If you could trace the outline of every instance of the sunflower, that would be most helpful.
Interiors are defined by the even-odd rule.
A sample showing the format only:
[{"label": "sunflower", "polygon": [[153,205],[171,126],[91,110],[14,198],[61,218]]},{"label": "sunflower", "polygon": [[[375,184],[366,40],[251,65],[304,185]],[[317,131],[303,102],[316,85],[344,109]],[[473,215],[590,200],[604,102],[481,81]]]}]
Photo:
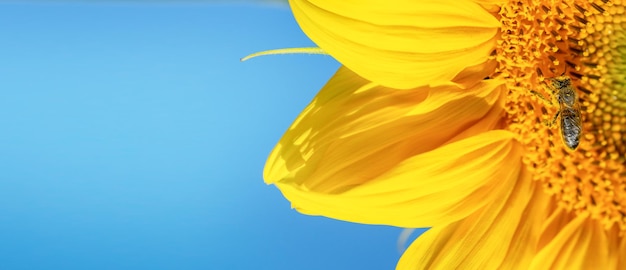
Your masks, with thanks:
[{"label": "sunflower", "polygon": [[[624,2],[617,0],[565,1],[371,0],[290,0],[290,6],[300,27],[319,47],[343,65],[290,127],[269,156],[264,173],[266,183],[276,185],[297,211],[308,214],[367,224],[381,224],[409,228],[431,228],[413,242],[400,259],[397,269],[626,269],[626,125],[626,19]],[[570,78],[578,97],[582,134],[577,148],[566,145],[560,135],[563,127],[549,123],[561,109],[558,93],[550,84],[551,78]]]}]

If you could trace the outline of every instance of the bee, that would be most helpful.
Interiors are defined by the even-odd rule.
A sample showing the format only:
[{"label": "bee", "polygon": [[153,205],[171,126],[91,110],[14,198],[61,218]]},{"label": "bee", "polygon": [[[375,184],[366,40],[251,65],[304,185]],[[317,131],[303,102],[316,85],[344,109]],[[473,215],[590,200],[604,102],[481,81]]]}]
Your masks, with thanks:
[{"label": "bee", "polygon": [[[552,120],[549,124],[550,127],[555,124],[560,114],[560,131],[563,142],[568,149],[574,150],[578,147],[582,133],[582,122],[581,111],[577,93],[572,84],[571,77],[564,75],[563,75],[550,79],[550,83],[548,86],[552,93],[553,99],[555,96],[559,104],[559,109]],[[530,91],[534,94],[538,96],[552,105],[552,102],[534,91]]]}]

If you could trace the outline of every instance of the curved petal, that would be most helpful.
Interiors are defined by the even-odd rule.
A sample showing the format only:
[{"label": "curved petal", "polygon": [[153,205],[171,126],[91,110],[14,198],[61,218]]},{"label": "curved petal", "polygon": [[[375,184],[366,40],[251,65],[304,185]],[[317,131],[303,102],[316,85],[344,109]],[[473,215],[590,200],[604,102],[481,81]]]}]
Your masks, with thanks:
[{"label": "curved petal", "polygon": [[399,91],[374,84],[358,76],[342,66],[295,121],[277,145],[268,159],[264,174],[267,183],[293,181],[319,192],[331,193],[369,181],[411,156],[431,150],[454,138],[461,139],[495,128],[501,117],[505,89],[496,81],[487,81],[470,90],[463,90],[452,87],[420,88],[407,91]]},{"label": "curved petal", "polygon": [[496,34],[500,25],[499,21],[477,3],[467,0],[445,0],[417,1],[407,0],[395,1],[373,0],[363,1],[357,0],[328,1],[324,0],[290,0],[290,5],[296,19],[303,30],[315,43],[343,64],[364,78],[396,89],[407,89],[424,85],[440,85],[449,83],[453,78],[467,67],[485,65],[491,52],[494,48]]},{"label": "curved petal", "polygon": [[545,220],[544,213],[549,197],[542,194],[542,190],[531,178],[527,171],[523,171],[509,176],[515,179],[507,181],[516,187],[499,194],[482,209],[463,220],[447,225],[432,228],[417,238],[401,258],[396,269],[526,269],[531,261],[539,233],[535,222],[539,220]]},{"label": "curved petal", "polygon": [[[512,188],[515,178],[520,169],[520,149],[514,141],[514,135],[507,131],[498,130],[488,132],[443,146],[429,152],[412,157],[401,163],[369,182],[337,194],[317,192],[309,189],[304,185],[296,185],[280,182],[274,183],[292,203],[292,207],[305,214],[326,216],[331,218],[367,224],[382,224],[403,227],[425,227],[446,224],[463,218],[490,203],[499,194]],[[371,162],[368,166],[377,166]]]},{"label": "curved petal", "polygon": [[[483,136],[419,156],[444,144],[463,139],[493,129],[500,121],[504,89],[494,81],[487,81],[470,90],[443,88],[420,88],[408,91],[400,91],[382,87],[364,80],[345,68],[341,68],[297,119],[278,144],[268,159],[264,173],[266,182],[276,184],[297,209],[302,212],[358,222],[395,224],[403,227],[430,226],[441,221],[424,219],[429,216],[435,216],[437,220],[457,219],[466,214],[466,207],[455,205],[456,201],[472,200],[475,194],[483,194],[482,186],[488,184],[483,179],[494,174],[503,175],[510,172],[495,172],[499,165],[510,165],[504,157],[511,152],[511,134],[504,131],[493,133],[494,137]],[[450,177],[459,177],[466,170],[474,170],[472,181],[453,181],[448,185],[440,185]],[[461,194],[446,201],[433,199],[459,188],[462,184]],[[420,202],[440,205],[431,209],[425,209]],[[411,185],[407,185],[402,182],[423,179]],[[367,214],[375,204],[378,209]],[[394,220],[386,221],[391,214]],[[380,216],[377,212],[388,213]],[[423,208],[416,213],[415,208]]]},{"label": "curved petal", "polygon": [[529,269],[599,269],[624,269],[617,267],[620,256],[618,255],[620,237],[618,231],[607,231],[596,221],[583,214],[575,216],[572,214],[559,211],[556,218],[551,219],[547,227],[542,236],[545,246],[540,245],[541,248],[535,257]]},{"label": "curved petal", "polygon": [[[508,199],[502,203],[495,203],[487,206],[484,210],[461,221],[449,225],[432,228],[417,239],[403,255],[398,264],[397,269],[562,269],[624,269],[626,254],[626,240],[615,227],[608,231],[597,222],[584,215],[577,216],[558,208],[553,198],[544,192],[542,187],[525,174],[517,182],[517,186],[511,195],[503,194]],[[535,188],[529,189],[529,184]]]}]

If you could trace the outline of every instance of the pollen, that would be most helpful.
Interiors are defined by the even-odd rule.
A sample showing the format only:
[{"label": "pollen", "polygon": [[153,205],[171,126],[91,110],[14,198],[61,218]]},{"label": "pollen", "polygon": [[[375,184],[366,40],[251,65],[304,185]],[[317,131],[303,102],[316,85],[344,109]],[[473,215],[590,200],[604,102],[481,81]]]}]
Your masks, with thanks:
[{"label": "pollen", "polygon": [[[621,0],[561,1],[512,1],[502,6],[495,16],[502,22],[501,31],[493,57],[497,64],[495,77],[503,78],[510,89],[506,104],[505,128],[517,133],[525,149],[524,163],[532,173],[534,181],[539,181],[547,193],[551,194],[561,207],[575,214],[587,214],[602,224],[608,230],[615,228],[626,234],[626,104],[626,13],[624,4]],[[568,76],[577,92],[582,121],[582,135],[578,147],[572,150],[566,146],[561,137],[561,126],[557,120],[554,125],[548,124],[560,110],[559,103],[549,84],[551,77]],[[544,101],[536,92],[549,99]]]}]

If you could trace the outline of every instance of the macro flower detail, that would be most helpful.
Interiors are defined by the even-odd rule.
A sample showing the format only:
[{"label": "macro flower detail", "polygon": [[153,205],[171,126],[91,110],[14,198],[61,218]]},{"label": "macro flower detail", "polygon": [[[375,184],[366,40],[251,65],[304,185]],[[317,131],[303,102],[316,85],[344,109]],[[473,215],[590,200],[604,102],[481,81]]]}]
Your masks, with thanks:
[{"label": "macro flower detail", "polygon": [[[569,210],[579,213],[586,213],[603,224],[607,229],[615,225],[622,231],[626,231],[626,176],[625,163],[626,146],[624,137],[626,130],[626,94],[623,61],[626,52],[620,49],[626,42],[621,20],[626,19],[623,3],[618,2],[593,2],[567,3],[551,6],[536,2],[536,9],[530,10],[522,5],[504,6],[500,12],[503,24],[503,36],[497,49],[496,58],[499,63],[496,73],[503,74],[509,83],[509,88],[520,90],[512,93],[507,107],[508,113],[509,129],[520,134],[529,154],[523,157],[533,172],[534,179],[543,183],[547,191]],[[583,137],[578,150],[573,152],[566,151],[554,130],[541,122],[556,112],[554,108],[547,108],[547,114],[537,105],[536,98],[527,95],[525,89],[540,88],[536,83],[543,80],[547,74],[557,75],[564,72],[572,76],[579,93],[583,111]],[[520,21],[535,22],[521,27]],[[549,135],[550,140],[545,140],[545,134]]]},{"label": "macro flower detail", "polygon": [[[369,224],[382,224],[409,228],[432,227],[405,250],[397,269],[626,269],[626,75],[626,8],[622,1],[597,0],[585,1],[392,1],[353,1],[291,0],[290,5],[301,28],[319,47],[344,65],[330,80],[284,135],[268,159],[264,175],[266,182],[275,184],[298,212]],[[580,142],[564,142],[560,132],[574,127],[561,125],[563,117],[580,119]],[[572,83],[577,100],[563,100],[570,97],[554,88],[554,77]]]}]

